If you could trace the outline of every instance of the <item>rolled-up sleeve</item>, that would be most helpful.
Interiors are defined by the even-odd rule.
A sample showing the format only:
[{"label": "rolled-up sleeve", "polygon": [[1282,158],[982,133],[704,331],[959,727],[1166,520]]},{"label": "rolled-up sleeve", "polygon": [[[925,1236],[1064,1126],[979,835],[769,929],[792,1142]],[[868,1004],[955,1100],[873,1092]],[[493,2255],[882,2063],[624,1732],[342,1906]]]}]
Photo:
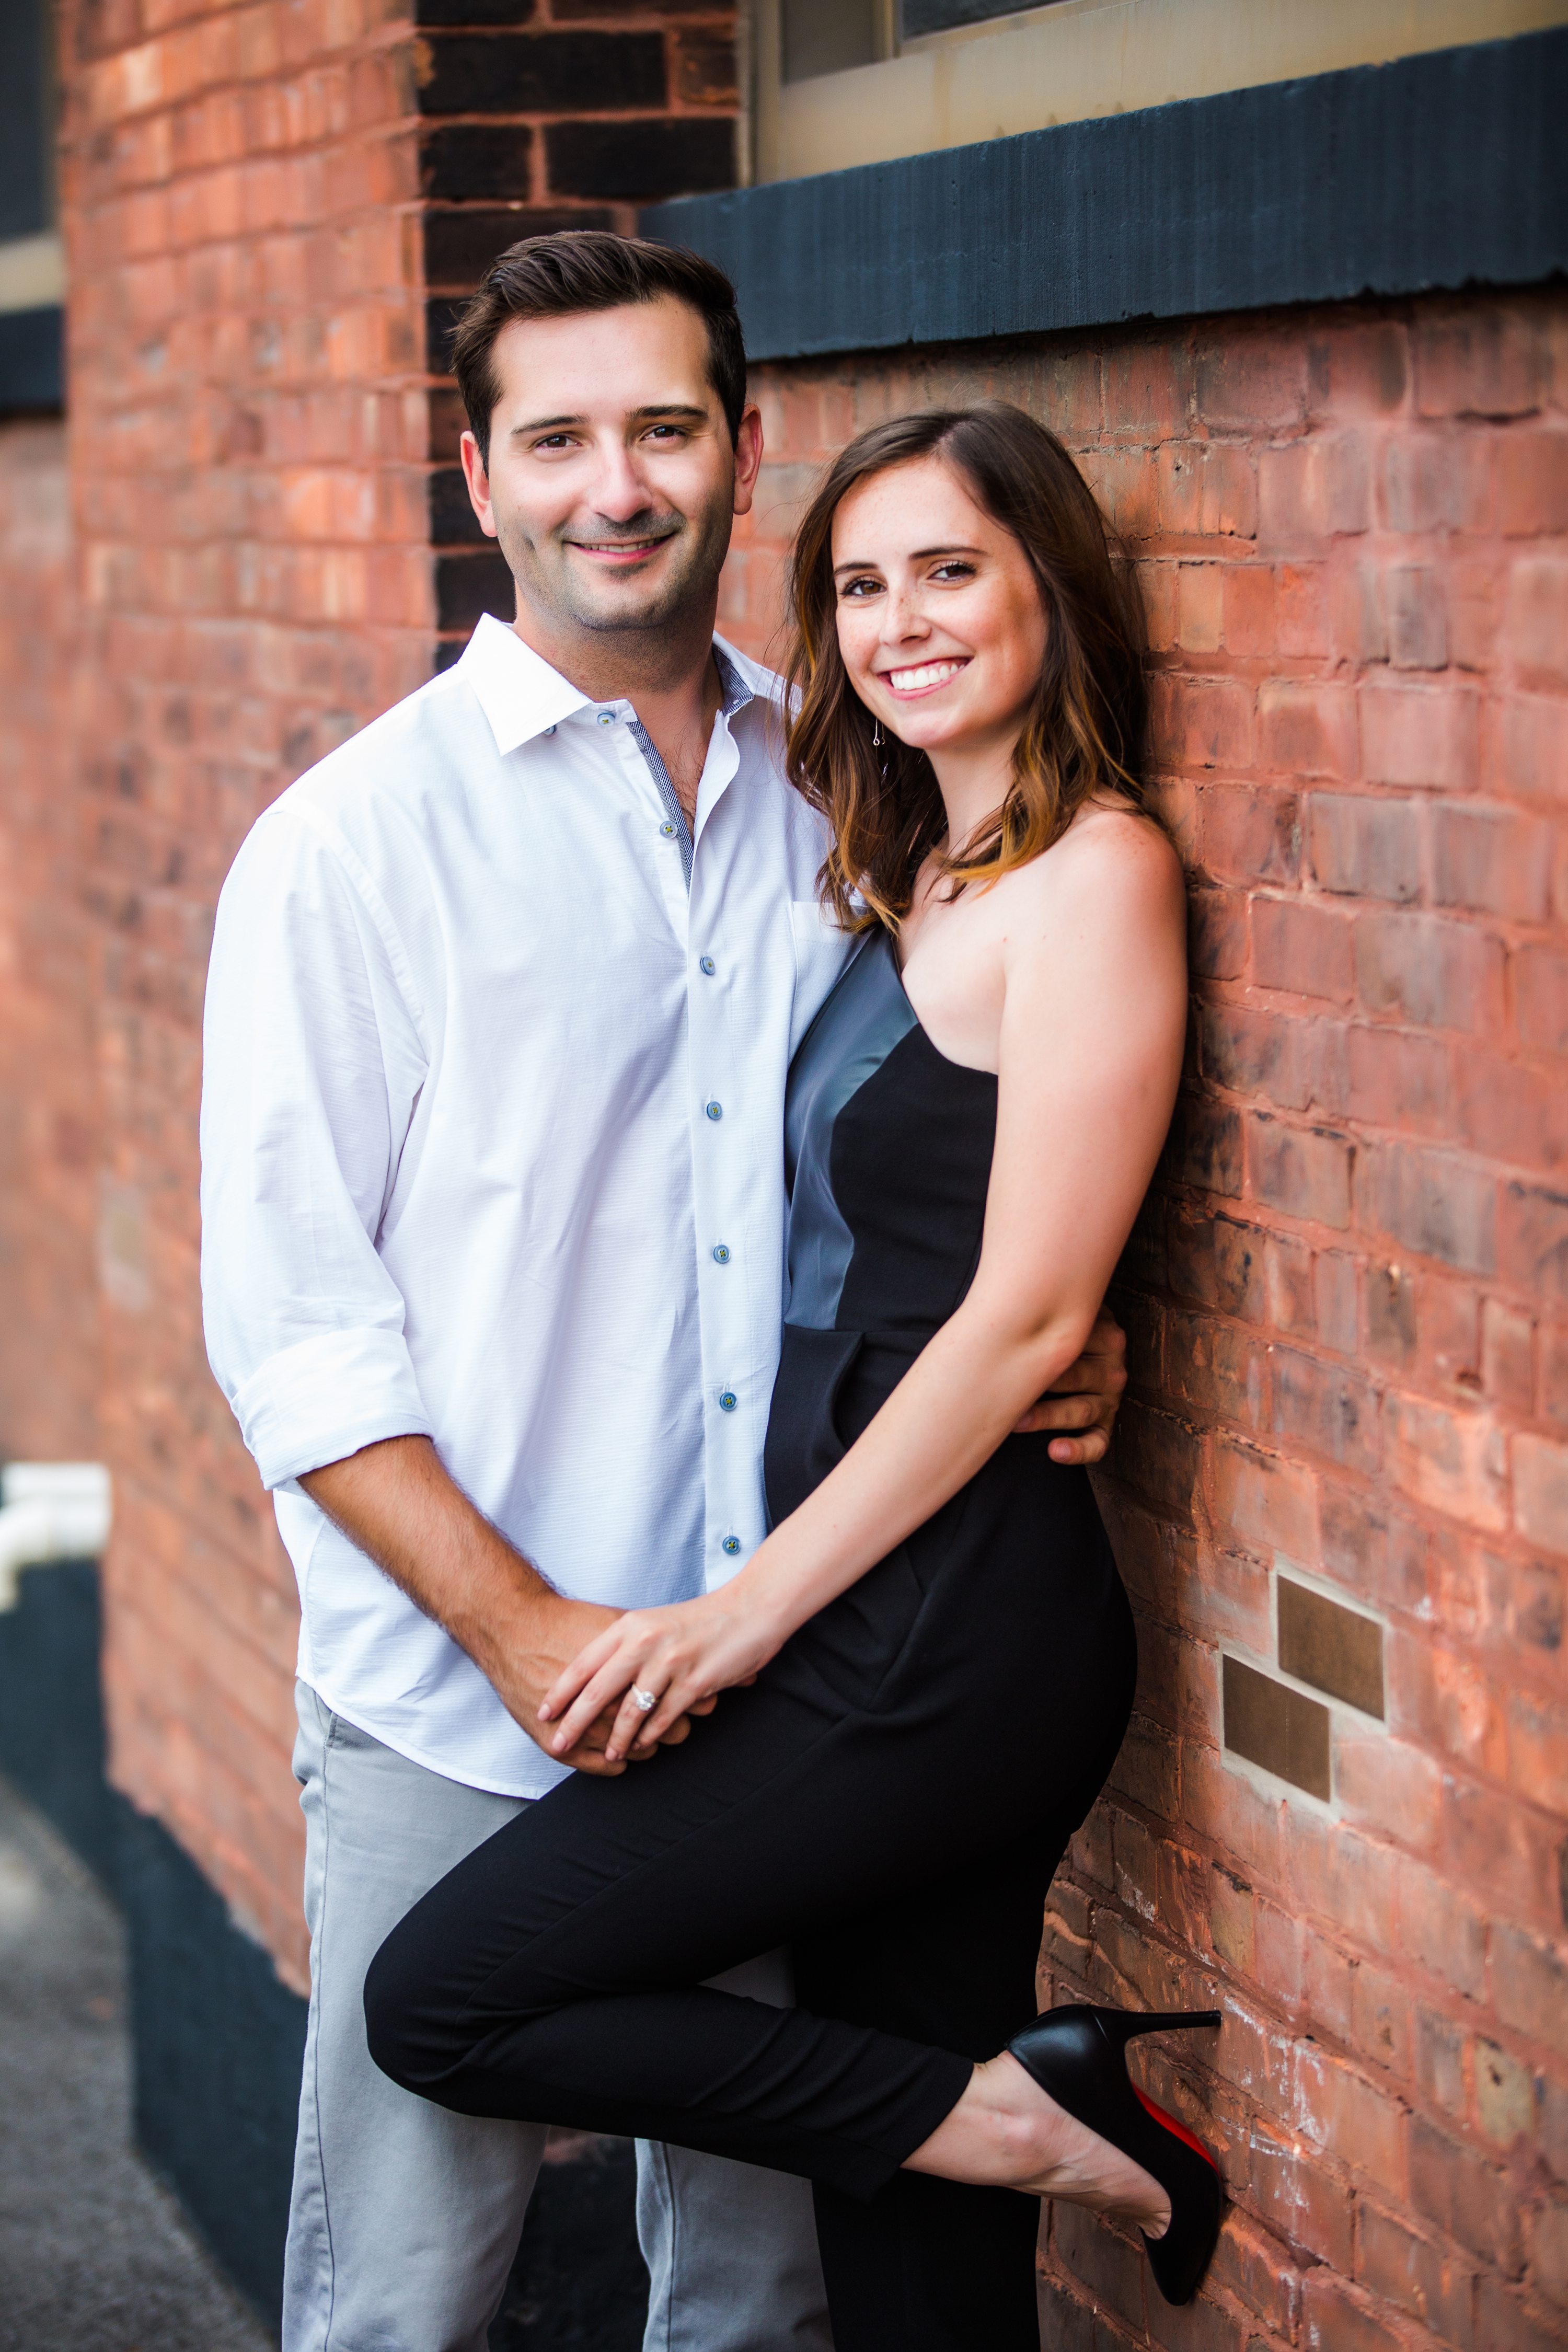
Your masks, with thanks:
[{"label": "rolled-up sleeve", "polygon": [[422,1014],[392,921],[348,847],[321,815],[291,795],[260,820],[243,847],[220,897],[205,1002],[201,1130],[204,1324],[209,1360],[268,1489],[389,1436],[432,1433],[405,1335],[405,1303],[375,1245],[427,1068]]}]

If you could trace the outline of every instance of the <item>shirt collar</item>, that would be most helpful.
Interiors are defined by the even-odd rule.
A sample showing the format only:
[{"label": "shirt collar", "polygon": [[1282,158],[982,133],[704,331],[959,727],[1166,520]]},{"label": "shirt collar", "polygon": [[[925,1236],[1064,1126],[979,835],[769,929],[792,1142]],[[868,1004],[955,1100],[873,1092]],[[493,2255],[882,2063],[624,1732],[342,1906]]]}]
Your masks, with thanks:
[{"label": "shirt collar", "polygon": [[714,653],[721,677],[722,693],[721,714],[727,720],[753,698],[770,702],[777,698],[781,684],[773,672],[751,659],[716,634],[714,640]]},{"label": "shirt collar", "polygon": [[506,624],[489,614],[482,614],[456,667],[478,698],[495,736],[498,750],[503,756],[590,705],[592,699],[557,672]]},{"label": "shirt collar", "polygon": [[[456,667],[479,702],[503,756],[584,709],[595,708],[592,699],[556,671],[508,625],[489,614],[482,615]],[[716,635],[714,652],[721,684],[721,716],[729,720],[752,699],[773,700],[778,684],[772,673]]]}]

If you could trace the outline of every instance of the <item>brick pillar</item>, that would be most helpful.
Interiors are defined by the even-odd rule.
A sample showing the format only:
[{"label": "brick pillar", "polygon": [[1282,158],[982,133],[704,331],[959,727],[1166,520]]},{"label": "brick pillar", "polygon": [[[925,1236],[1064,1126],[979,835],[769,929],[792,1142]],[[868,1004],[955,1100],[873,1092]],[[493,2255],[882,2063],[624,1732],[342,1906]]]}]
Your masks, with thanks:
[{"label": "brick pillar", "polygon": [[[139,1805],[161,1817],[298,1984],[302,1979],[298,1816],[287,1763],[297,1603],[268,1505],[204,1360],[196,1277],[195,1140],[201,997],[215,898],[239,841],[260,810],[296,773],[430,674],[437,639],[498,597],[493,562],[453,551],[477,594],[432,550],[463,530],[442,458],[455,447],[451,399],[432,381],[426,275],[449,298],[511,236],[558,218],[631,223],[637,199],[724,184],[733,168],[731,16],[711,6],[617,7],[615,0],[557,0],[549,18],[513,0],[455,0],[416,27],[405,0],[68,0],[64,20],[63,217],[69,249],[69,404],[83,660],[79,782],[103,1124],[97,1189],[106,1357],[102,1446],[115,1476],[116,1522],[105,1578],[112,1775]],[[68,1157],[77,1129],[56,1121],[51,1149]]]}]

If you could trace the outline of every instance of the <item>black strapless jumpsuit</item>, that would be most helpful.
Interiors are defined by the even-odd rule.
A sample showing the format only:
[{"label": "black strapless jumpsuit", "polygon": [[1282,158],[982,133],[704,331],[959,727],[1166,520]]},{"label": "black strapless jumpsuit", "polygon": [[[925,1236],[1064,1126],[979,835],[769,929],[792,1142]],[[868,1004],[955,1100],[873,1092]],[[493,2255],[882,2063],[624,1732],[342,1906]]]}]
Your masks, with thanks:
[{"label": "black strapless jumpsuit", "polygon": [[[366,1980],[367,2023],[376,2061],[403,2085],[453,2109],[669,2141],[811,2177],[837,2352],[1037,2352],[1034,2200],[899,2169],[955,2104],[972,2071],[1032,2016],[1044,1898],[1062,1853],[1109,1774],[1130,1716],[1136,1658],[1130,1611],[1084,1472],[1053,1465],[1042,1436],[1013,1436],[944,1507],[795,1634],[752,1688],[726,1693],[685,1745],[611,1780],[577,1776],[524,1811],[449,1873],[387,1938]],[[827,1474],[965,1293],[978,1256],[995,1124],[996,1079],[943,1058],[914,1019],[887,935],[874,933],[855,958],[796,1053],[785,1116],[791,1193],[789,1311],[767,1436],[766,1490],[775,1523]],[[781,1944],[792,1949],[798,2008],[778,2010],[707,1987],[702,1980]]]}]

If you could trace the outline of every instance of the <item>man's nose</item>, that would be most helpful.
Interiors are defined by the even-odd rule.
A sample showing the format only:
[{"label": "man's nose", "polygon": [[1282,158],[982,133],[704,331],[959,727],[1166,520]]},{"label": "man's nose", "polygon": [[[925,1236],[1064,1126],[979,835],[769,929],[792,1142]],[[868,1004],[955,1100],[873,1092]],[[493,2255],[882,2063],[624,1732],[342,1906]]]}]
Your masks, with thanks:
[{"label": "man's nose", "polygon": [[639,478],[630,454],[618,440],[600,446],[598,474],[589,496],[591,503],[606,520],[625,522],[646,511],[653,502],[647,486]]}]

